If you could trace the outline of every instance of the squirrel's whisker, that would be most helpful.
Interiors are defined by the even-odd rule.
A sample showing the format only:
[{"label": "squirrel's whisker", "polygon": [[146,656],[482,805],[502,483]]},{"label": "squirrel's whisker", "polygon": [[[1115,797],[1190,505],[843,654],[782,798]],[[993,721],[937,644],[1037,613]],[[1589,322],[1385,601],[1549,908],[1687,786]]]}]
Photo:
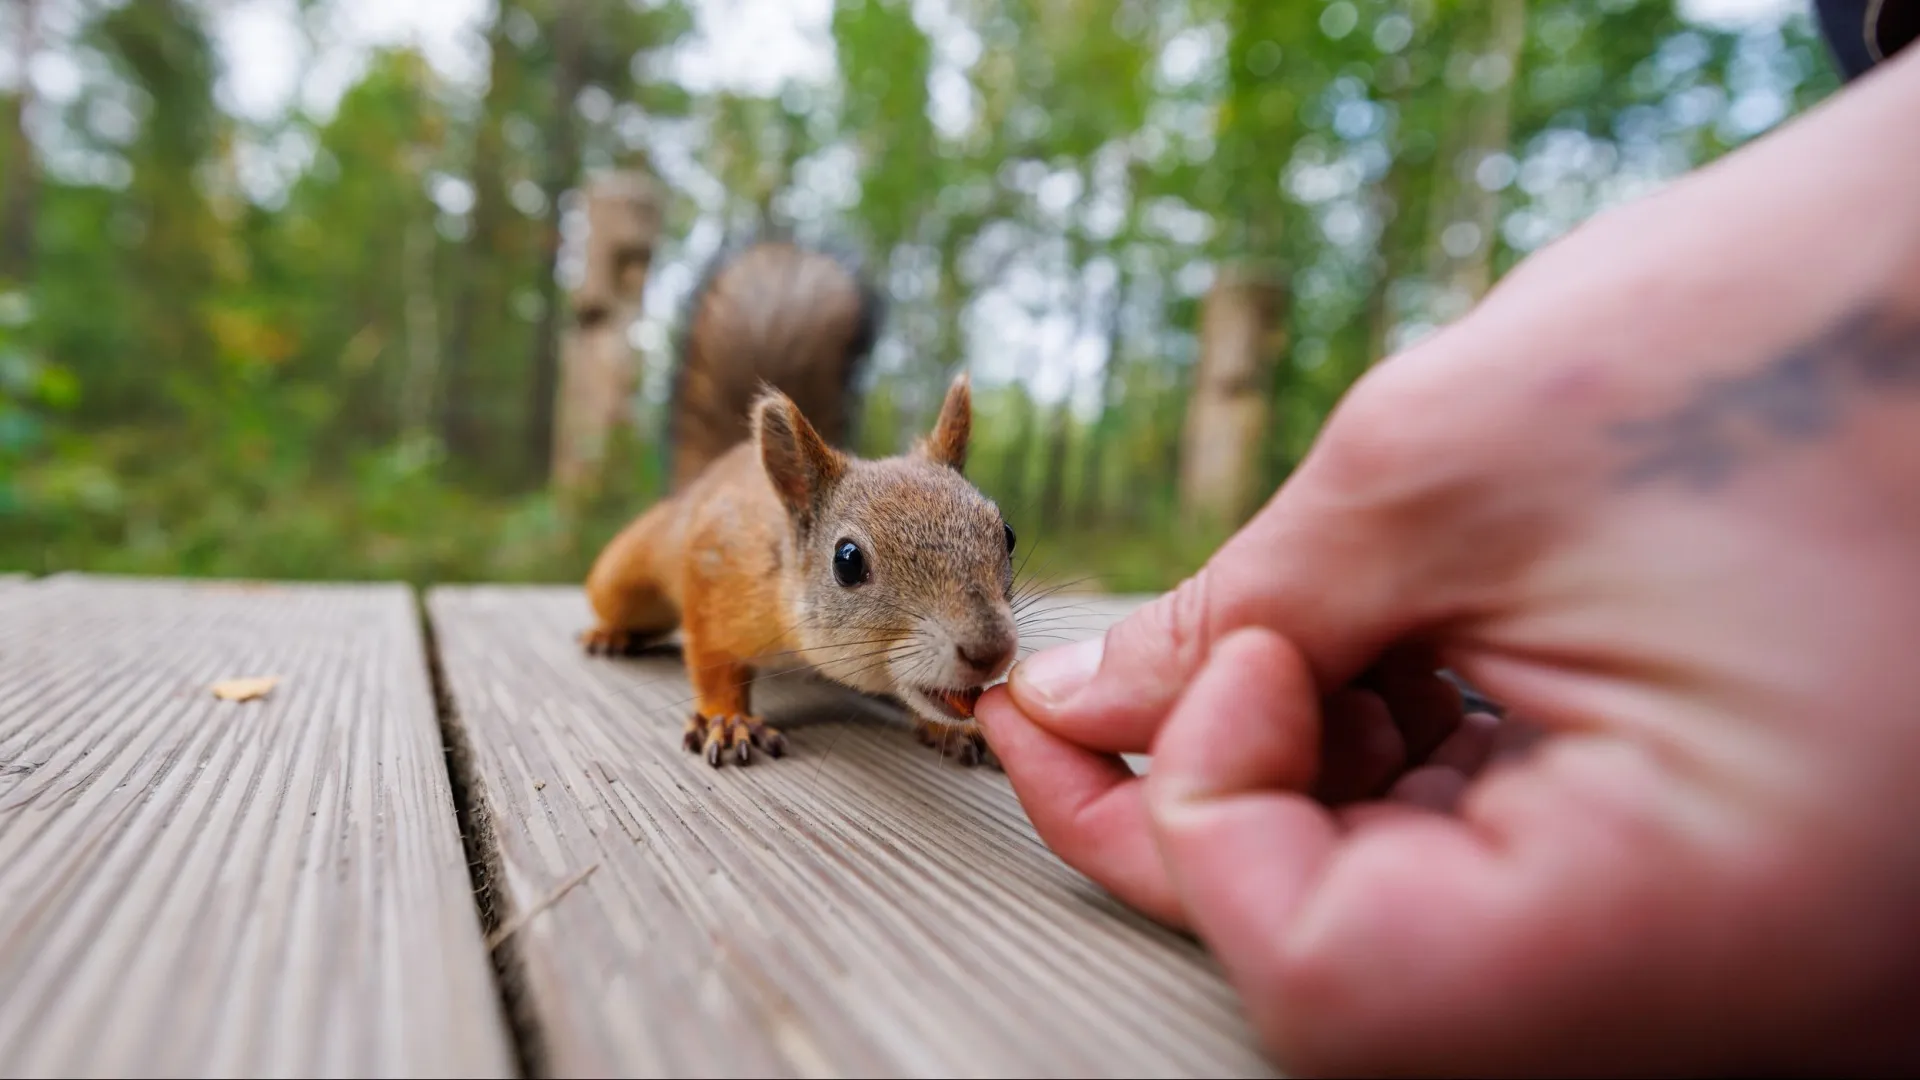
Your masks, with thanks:
[{"label": "squirrel's whisker", "polygon": [[[979,674],[971,658],[1016,649],[1020,630],[1011,605],[1020,576],[1012,557],[1019,543],[1004,514],[962,472],[972,425],[972,387],[964,374],[951,382],[932,428],[910,452],[873,463],[843,449],[856,402],[852,390],[877,338],[878,296],[849,263],[785,240],[760,240],[722,251],[691,292],[673,386],[668,492],[607,542],[584,583],[597,622],[582,637],[590,652],[621,652],[678,628],[694,713],[727,724],[688,725],[682,738],[716,767],[729,758],[745,764],[755,749],[778,757],[785,740],[750,712],[754,683],[808,670],[854,689],[900,693],[911,687],[958,688]],[[1020,557],[1019,570],[1034,560],[1031,545]]]},{"label": "squirrel's whisker", "polygon": [[[803,663],[779,670],[757,670],[747,678],[735,683],[735,687],[746,687],[762,680],[817,669],[817,664]],[[650,711],[648,715],[676,710],[694,702],[699,695],[696,694],[675,702],[662,705]],[[877,651],[848,659],[857,660],[883,654],[897,650],[901,646],[895,646],[894,649]]]}]

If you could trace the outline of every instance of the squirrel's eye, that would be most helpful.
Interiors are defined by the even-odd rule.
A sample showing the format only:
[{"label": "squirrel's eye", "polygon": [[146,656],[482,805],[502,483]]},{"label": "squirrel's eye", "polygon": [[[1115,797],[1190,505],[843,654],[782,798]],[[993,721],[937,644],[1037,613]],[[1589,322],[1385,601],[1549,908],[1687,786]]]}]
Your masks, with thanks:
[{"label": "squirrel's eye", "polygon": [[1014,552],[1016,544],[1016,534],[1010,525],[1003,524],[1005,536],[1005,542],[1007,553],[1010,555]]},{"label": "squirrel's eye", "polygon": [[833,560],[833,570],[836,581],[843,587],[852,587],[865,581],[868,576],[868,569],[864,555],[856,544],[850,540],[842,540],[836,547]]}]

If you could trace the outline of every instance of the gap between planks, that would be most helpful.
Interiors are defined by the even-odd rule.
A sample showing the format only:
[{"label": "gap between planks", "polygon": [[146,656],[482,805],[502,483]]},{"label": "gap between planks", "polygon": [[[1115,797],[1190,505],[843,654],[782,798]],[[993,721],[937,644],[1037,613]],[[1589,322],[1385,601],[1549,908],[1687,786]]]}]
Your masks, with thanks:
[{"label": "gap between planks", "polygon": [[[586,615],[578,590],[496,586],[431,589],[426,598],[458,786],[467,790],[470,834],[489,838],[482,904],[527,1067],[534,1075],[1271,1075],[1215,965],[1194,942],[1149,923],[1067,869],[1039,843],[1000,773],[946,766],[909,736],[873,722],[887,711],[833,691],[775,679],[759,711],[786,726],[794,755],[716,771],[678,746],[687,690],[678,654],[625,662],[584,657],[571,637]],[[1110,601],[1079,629],[1088,637],[1138,600]]]},{"label": "gap between planks", "polygon": [[[0,588],[0,763],[0,925],[0,1075],[515,1075],[459,844],[413,595],[404,586],[185,581],[63,575]],[[221,678],[279,674],[282,679],[264,699],[218,702],[208,687]]]},{"label": "gap between planks", "polygon": [[511,951],[500,949],[506,935],[494,899],[494,884],[501,872],[497,842],[483,801],[476,801],[471,747],[456,714],[453,698],[448,689],[432,619],[422,594],[410,589],[439,730],[443,756],[473,900],[484,935],[483,939],[518,1076],[524,1080],[541,1075],[544,1042],[536,1015],[529,1009],[520,988],[525,981]]}]

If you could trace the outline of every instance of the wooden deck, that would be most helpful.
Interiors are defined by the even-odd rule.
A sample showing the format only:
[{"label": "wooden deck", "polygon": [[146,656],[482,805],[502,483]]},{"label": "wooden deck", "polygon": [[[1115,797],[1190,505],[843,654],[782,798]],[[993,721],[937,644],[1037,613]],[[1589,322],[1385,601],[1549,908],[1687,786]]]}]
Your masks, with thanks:
[{"label": "wooden deck", "polygon": [[[1198,946],[1121,908],[1040,846],[1001,773],[957,767],[916,742],[885,706],[821,685],[781,678],[759,688],[761,711],[788,730],[790,756],[716,771],[678,746],[689,694],[676,653],[623,662],[585,657],[571,640],[586,612],[577,589],[444,587],[417,601],[403,586],[205,583],[66,577],[0,583],[0,1076],[1270,1076],[1214,966]],[[1090,636],[1136,601],[1077,597],[1076,632]],[[263,675],[280,679],[262,699],[218,700],[214,683]]]}]

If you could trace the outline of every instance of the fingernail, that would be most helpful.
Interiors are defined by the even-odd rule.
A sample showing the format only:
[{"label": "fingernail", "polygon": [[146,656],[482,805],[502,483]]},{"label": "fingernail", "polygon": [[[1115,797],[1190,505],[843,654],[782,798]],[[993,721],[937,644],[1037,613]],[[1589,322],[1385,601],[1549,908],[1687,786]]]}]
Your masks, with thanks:
[{"label": "fingernail", "polygon": [[1090,681],[1099,667],[1104,649],[1104,638],[1094,638],[1041,652],[1023,661],[1010,676],[1010,688],[1026,707],[1033,708],[1058,709]]}]

